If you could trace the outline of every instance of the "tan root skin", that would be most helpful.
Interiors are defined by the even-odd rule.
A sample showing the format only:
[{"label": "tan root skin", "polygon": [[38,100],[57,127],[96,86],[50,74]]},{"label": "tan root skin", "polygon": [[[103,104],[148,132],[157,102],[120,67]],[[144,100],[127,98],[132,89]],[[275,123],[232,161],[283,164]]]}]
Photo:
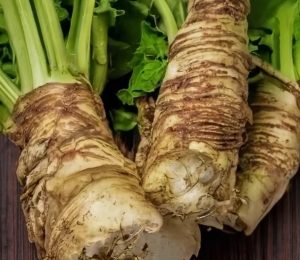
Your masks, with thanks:
[{"label": "tan root skin", "polygon": [[[143,256],[143,260],[156,260],[160,259],[167,260],[189,260],[193,255],[197,256],[199,252],[201,240],[200,231],[198,226],[193,219],[189,219],[181,220],[179,217],[165,216],[163,220],[164,224],[160,231],[152,234],[144,233],[139,239],[132,250],[129,252],[135,256]],[[151,131],[155,107],[154,100],[150,97],[142,97],[137,100],[139,133],[141,138],[136,155],[135,161],[138,169],[141,170],[147,158],[147,154],[150,148],[150,143]],[[131,256],[128,253],[127,256]]]},{"label": "tan root skin", "polygon": [[147,155],[148,155],[151,143],[151,133],[152,125],[155,109],[155,103],[152,97],[142,97],[137,99],[136,103],[138,110],[138,123],[140,138],[140,140],[135,158],[136,165],[139,172],[142,173],[144,164],[147,159]]},{"label": "tan root skin", "polygon": [[238,161],[238,150],[244,142],[245,125],[247,121],[251,121],[251,112],[247,104],[247,78],[249,69],[247,43],[247,22],[246,17],[249,11],[249,0],[238,1],[234,0],[223,1],[215,0],[190,0],[189,5],[189,14],[184,24],[170,48],[168,68],[160,92],[156,105],[152,133],[150,141],[151,146],[146,163],[143,169],[143,187],[153,202],[160,207],[161,212],[171,212],[177,215],[194,215],[201,222],[204,217],[215,213],[217,216],[228,205],[234,193],[235,182],[236,178],[235,174]]},{"label": "tan root skin", "polygon": [[[134,255],[126,255],[134,257],[126,259],[134,259],[138,260],[142,259],[147,260],[190,260],[193,255],[197,256],[199,252],[200,248],[201,241],[200,230],[198,226],[194,220],[188,219],[182,221],[179,217],[175,217],[166,216],[164,219],[164,224],[160,231],[155,233],[145,233],[140,237],[135,246],[131,251]],[[137,256],[142,256],[142,258],[133,258]]]},{"label": "tan root skin", "polygon": [[231,225],[238,230],[243,230],[248,235],[252,233],[261,220],[279,200],[283,195],[287,189],[290,179],[298,172],[300,157],[300,133],[299,129],[300,115],[300,108],[296,95],[287,90],[285,85],[273,78],[269,77],[265,77],[259,84],[255,93],[251,107],[253,110],[254,123],[248,130],[248,140],[246,146],[242,149],[240,159],[240,165],[241,171],[238,175],[237,187],[238,193],[240,199],[237,203],[234,214],[227,224]]},{"label": "tan root skin", "polygon": [[40,87],[19,100],[15,107],[13,119],[15,124],[9,133],[10,137],[22,150],[17,171],[18,178],[24,186],[24,192],[21,199],[30,238],[37,246],[39,258],[64,260],[75,259],[91,259],[95,256],[105,259],[110,257],[115,260],[123,253],[124,247],[128,247],[135,241],[137,234],[142,234],[143,231],[152,232],[158,231],[162,224],[162,218],[154,207],[146,201],[134,163],[125,158],[117,148],[113,141],[105,116],[101,101],[93,95],[89,87],[80,84],[70,85],[51,84]]}]

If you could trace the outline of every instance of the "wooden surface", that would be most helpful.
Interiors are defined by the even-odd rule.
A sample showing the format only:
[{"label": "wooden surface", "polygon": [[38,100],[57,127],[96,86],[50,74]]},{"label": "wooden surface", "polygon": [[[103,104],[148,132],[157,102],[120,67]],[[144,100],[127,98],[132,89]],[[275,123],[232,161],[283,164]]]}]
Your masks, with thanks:
[{"label": "wooden surface", "polygon": [[[202,247],[200,255],[200,260],[300,260],[300,175],[292,180],[288,193],[264,220],[252,236],[246,237],[241,234],[227,234],[217,231],[206,231],[204,227],[202,230]],[[35,254],[34,247],[28,243],[26,228],[23,220],[23,216],[19,201],[19,197],[21,190],[17,183],[17,179],[15,173],[16,164],[19,152],[6,138],[0,135],[0,180],[1,188],[0,193],[1,197],[0,214],[1,218],[0,229],[0,260],[35,260]],[[168,260],[166,259],[157,259],[160,260]]]}]

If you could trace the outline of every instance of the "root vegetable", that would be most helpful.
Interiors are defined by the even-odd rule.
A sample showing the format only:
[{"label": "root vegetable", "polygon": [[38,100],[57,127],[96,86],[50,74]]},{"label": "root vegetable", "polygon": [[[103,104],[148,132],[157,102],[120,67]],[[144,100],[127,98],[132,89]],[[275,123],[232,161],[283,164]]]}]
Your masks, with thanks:
[{"label": "root vegetable", "polygon": [[249,19],[250,28],[249,33],[251,39],[250,44],[254,54],[260,56],[263,61],[253,55],[252,62],[263,70],[262,79],[255,85],[251,85],[253,96],[250,100],[254,121],[247,131],[249,137],[245,146],[241,151],[237,185],[238,199],[234,205],[233,214],[238,219],[230,218],[231,225],[235,228],[244,231],[247,235],[251,234],[259,223],[284,194],[292,177],[296,174],[299,167],[300,154],[299,145],[300,140],[299,129],[300,110],[299,106],[300,88],[298,83],[300,67],[298,62],[299,44],[299,0],[277,1],[260,1],[252,0],[252,9]]},{"label": "root vegetable", "polygon": [[[182,220],[178,217],[170,216],[165,216],[163,219],[164,224],[160,231],[153,234],[148,234],[144,233],[138,240],[131,252],[135,255],[143,255],[145,260],[154,260],[158,259],[173,260],[189,260],[194,254],[196,257],[200,249],[201,240],[199,227],[198,226],[193,219],[188,219]],[[139,144],[135,160],[138,170],[141,171],[143,165],[147,158],[146,157],[150,147],[151,127],[153,119],[155,108],[154,100],[150,97],[144,97],[137,99],[138,115],[138,123],[141,140]]]},{"label": "root vegetable", "polygon": [[238,195],[241,199],[237,211],[238,219],[236,223],[236,228],[242,228],[246,234],[251,234],[257,225],[283,195],[287,189],[290,180],[296,173],[299,167],[300,155],[299,139],[300,135],[299,128],[300,112],[295,95],[285,89],[283,84],[276,79],[266,76],[258,85],[251,107],[253,111],[254,122],[247,132],[249,137],[246,145],[242,150],[239,164],[241,169],[238,174],[237,189],[239,191]]},{"label": "root vegetable", "polygon": [[97,245],[98,250],[93,253],[98,256],[107,255],[114,256],[121,253],[117,251],[118,243],[129,243],[133,236],[144,230],[151,232],[157,231],[161,225],[161,218],[153,207],[145,201],[144,194],[139,184],[139,180],[133,163],[123,157],[116,147],[106,121],[103,108],[99,99],[94,96],[88,86],[77,84],[73,85],[49,84],[32,91],[21,99],[14,108],[13,119],[16,126],[9,131],[10,138],[22,149],[17,172],[19,179],[24,186],[24,192],[21,199],[26,219],[30,240],[36,243],[41,258],[58,259],[76,259],[90,247]]},{"label": "root vegetable", "polygon": [[[21,199],[30,241],[36,243],[39,259],[117,259],[123,253],[124,247],[130,247],[143,232],[154,232],[159,230],[162,225],[162,218],[152,204],[146,201],[134,163],[123,156],[113,141],[112,133],[109,129],[102,103],[93,91],[88,81],[90,47],[90,32],[95,1],[75,1],[70,32],[66,48],[53,1],[21,1],[17,0],[7,1],[2,0],[1,4],[4,13],[8,34],[17,59],[21,85],[16,87],[5,74],[1,72],[0,89],[0,97],[7,110],[9,117],[6,132],[12,141],[22,149],[17,171],[18,179],[25,188]],[[97,89],[101,89],[98,84]]]},{"label": "root vegetable", "polygon": [[249,2],[245,0],[241,1],[191,0],[189,4],[189,15],[170,47],[168,68],[158,97],[152,130],[151,145],[147,161],[144,167],[143,186],[151,199],[163,212],[171,212],[177,215],[185,215],[194,214],[200,218],[217,211],[221,212],[222,207],[228,204],[234,192],[239,147],[244,143],[245,123],[251,120],[251,113],[247,104],[247,78],[249,69],[247,43],[247,22],[246,17],[249,10]]}]

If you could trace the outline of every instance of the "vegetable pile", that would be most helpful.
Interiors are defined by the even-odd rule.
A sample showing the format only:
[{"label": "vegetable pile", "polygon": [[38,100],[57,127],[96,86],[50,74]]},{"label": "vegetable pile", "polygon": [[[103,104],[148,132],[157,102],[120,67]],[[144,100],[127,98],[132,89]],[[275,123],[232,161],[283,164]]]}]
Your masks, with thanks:
[{"label": "vegetable pile", "polygon": [[234,0],[87,0],[0,0],[0,128],[21,150],[17,171],[18,180],[24,188],[21,199],[30,241],[35,243],[39,259],[188,259],[197,254],[200,248],[199,224],[222,228],[229,226],[250,235],[262,219],[285,193],[290,180],[298,171],[300,159],[300,86],[300,1]]}]

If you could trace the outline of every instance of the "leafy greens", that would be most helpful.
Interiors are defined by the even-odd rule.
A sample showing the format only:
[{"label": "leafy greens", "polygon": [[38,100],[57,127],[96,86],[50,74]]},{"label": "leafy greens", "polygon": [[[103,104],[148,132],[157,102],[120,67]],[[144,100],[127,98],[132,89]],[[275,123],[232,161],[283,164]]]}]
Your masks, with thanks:
[{"label": "leafy greens", "polygon": [[123,120],[121,115],[125,115],[124,110],[128,113],[134,113],[135,100],[140,97],[153,93],[160,85],[165,74],[167,63],[168,46],[174,38],[178,29],[182,24],[186,15],[186,1],[180,0],[173,1],[169,0],[157,0],[153,1],[145,0],[139,0],[133,1],[126,0],[117,2],[113,5],[116,9],[125,11],[123,15],[117,17],[115,26],[111,28],[109,35],[109,55],[110,59],[109,72],[110,79],[124,79],[124,76],[129,75],[127,87],[117,91],[117,96],[121,103],[118,108],[121,112],[118,117],[112,117],[113,122],[113,126],[118,125],[117,130],[126,131],[133,129],[137,123],[129,123],[130,127],[124,123],[129,121]]}]

